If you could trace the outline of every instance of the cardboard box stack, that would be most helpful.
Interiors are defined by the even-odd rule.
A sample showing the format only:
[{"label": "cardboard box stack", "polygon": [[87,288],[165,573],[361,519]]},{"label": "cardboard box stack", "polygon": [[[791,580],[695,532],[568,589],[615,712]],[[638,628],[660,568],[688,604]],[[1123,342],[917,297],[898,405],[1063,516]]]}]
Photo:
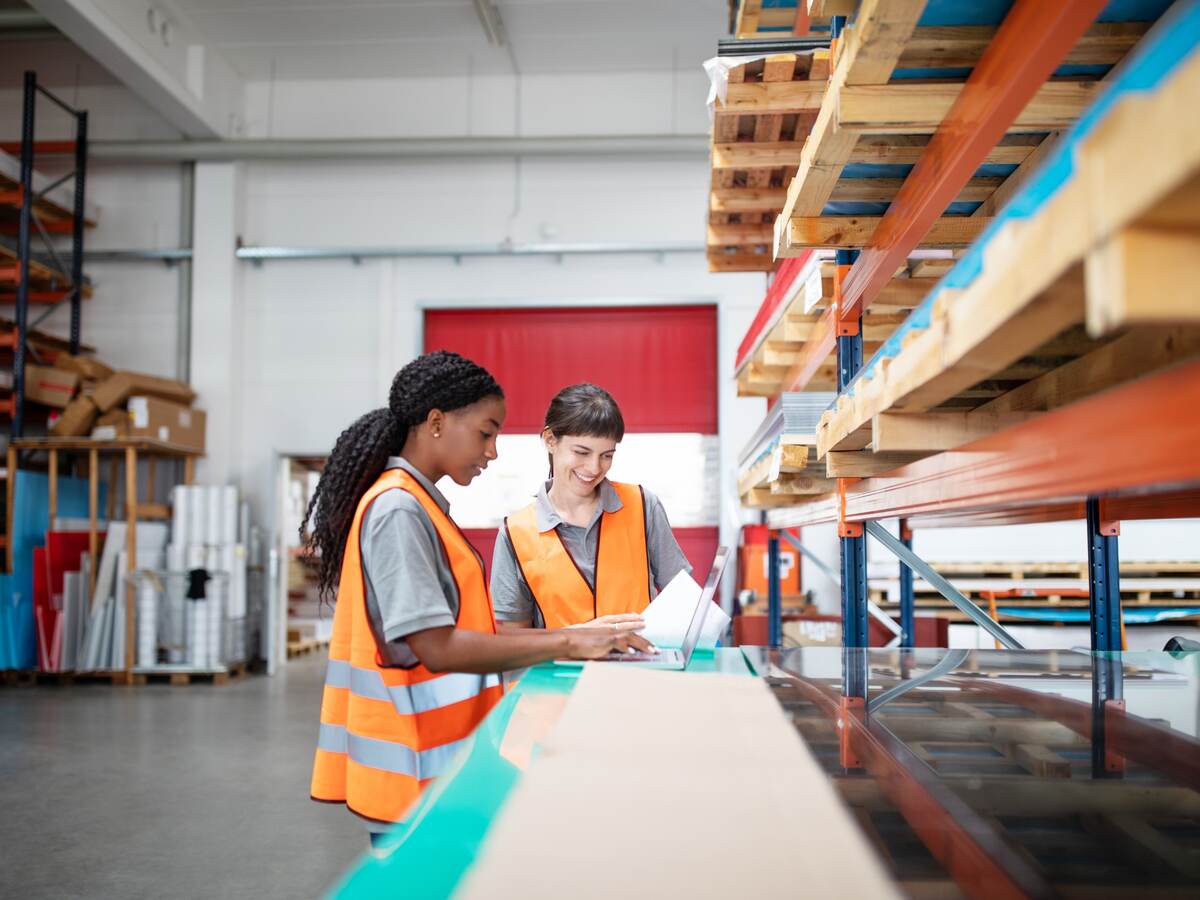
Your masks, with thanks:
[{"label": "cardboard box stack", "polygon": [[[196,392],[180,381],[129,371],[115,371],[93,358],[60,354],[52,367],[26,367],[41,370],[36,373],[39,395],[27,394],[31,398],[63,409],[51,425],[51,434],[58,437],[87,436],[106,440],[147,438],[203,453],[205,442],[205,413],[191,407]],[[27,374],[27,385],[34,380]]]}]

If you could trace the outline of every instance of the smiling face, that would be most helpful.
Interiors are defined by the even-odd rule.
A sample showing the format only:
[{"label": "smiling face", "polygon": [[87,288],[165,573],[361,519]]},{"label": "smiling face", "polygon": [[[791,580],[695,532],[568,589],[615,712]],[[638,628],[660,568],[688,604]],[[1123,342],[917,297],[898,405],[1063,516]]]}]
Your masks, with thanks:
[{"label": "smiling face", "polygon": [[442,414],[438,431],[439,457],[438,461],[444,473],[460,486],[466,486],[486,468],[489,462],[497,458],[496,440],[506,417],[505,401],[499,397],[489,396],[463,408]]},{"label": "smiling face", "polygon": [[617,443],[615,439],[604,437],[567,435],[557,438],[547,429],[542,435],[551,458],[554,484],[561,490],[566,490],[580,497],[590,496],[605,478],[612,464]]}]

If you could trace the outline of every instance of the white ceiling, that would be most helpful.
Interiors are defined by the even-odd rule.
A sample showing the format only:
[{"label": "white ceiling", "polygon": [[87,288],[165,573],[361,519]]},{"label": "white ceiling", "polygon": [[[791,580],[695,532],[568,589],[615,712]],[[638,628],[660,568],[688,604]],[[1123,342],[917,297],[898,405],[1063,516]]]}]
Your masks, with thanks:
[{"label": "white ceiling", "polygon": [[514,60],[521,73],[694,70],[715,51],[716,38],[728,29],[728,0],[495,0],[512,50],[490,46],[470,0],[166,0],[162,3],[184,18],[248,80],[369,78],[512,73]]}]

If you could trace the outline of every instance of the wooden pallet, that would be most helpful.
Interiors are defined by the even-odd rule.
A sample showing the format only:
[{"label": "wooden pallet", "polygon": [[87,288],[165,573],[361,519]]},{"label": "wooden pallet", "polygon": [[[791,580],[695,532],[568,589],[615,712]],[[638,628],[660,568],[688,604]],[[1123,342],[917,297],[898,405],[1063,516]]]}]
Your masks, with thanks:
[{"label": "wooden pallet", "polygon": [[239,680],[247,675],[247,665],[243,663],[233,663],[221,669],[189,669],[183,668],[137,669],[132,672],[132,683],[136,685],[157,684],[169,684],[175,686],[195,684],[211,684],[215,686],[225,685],[232,680]]},{"label": "wooden pallet", "polygon": [[758,458],[743,468],[738,480],[738,491],[743,507],[764,509],[794,504],[799,498],[828,492],[836,487],[835,483],[826,478],[819,468],[809,468],[810,464],[815,466],[816,460],[813,435],[785,435],[774,440]]},{"label": "wooden pallet", "polygon": [[[883,214],[903,183],[891,170],[847,169],[856,164],[914,164],[956,100],[966,79],[962,70],[974,67],[997,29],[978,25],[918,27],[926,0],[863,0],[855,4],[854,19],[836,45],[828,89],[801,154],[774,232],[776,258],[795,256],[812,247],[860,247],[869,242]],[[1050,79],[1026,106],[1007,135],[990,150],[984,165],[1005,165],[1004,175],[981,169],[955,200],[973,207],[948,207],[921,242],[923,246],[962,247],[975,239],[1049,147],[1054,135],[1075,122],[1100,91],[1097,75]],[[1116,65],[1148,29],[1147,23],[1094,24],[1079,42],[1064,64]],[[846,211],[835,206],[855,189],[878,205],[878,212]]]},{"label": "wooden pallet", "polygon": [[[899,332],[890,349],[873,361],[822,421],[818,434],[818,453],[871,447],[877,451],[938,451],[952,449],[1013,424],[1200,354],[1200,141],[1200,123],[1175,114],[1179,108],[1200,103],[1200,52],[1195,52],[1154,92],[1128,92],[1109,109],[1102,124],[1074,143],[1073,172],[1028,218],[1006,220],[981,251],[981,269],[963,289],[939,289]],[[1115,177],[1133,158],[1148,175],[1134,179]]]},{"label": "wooden pallet", "polygon": [[103,683],[117,685],[129,683],[125,672],[46,672],[34,670],[4,670],[0,675],[0,686],[15,687],[55,686],[70,687],[82,683]]},{"label": "wooden pallet", "polygon": [[[833,302],[834,263],[818,256],[805,265],[805,269],[793,282],[775,314],[760,332],[753,347],[736,371],[738,396],[774,397],[786,389],[789,376],[804,354],[807,345],[822,338],[821,330],[830,324],[823,316]],[[897,275],[863,317],[864,352],[873,352],[887,340],[934,286],[941,268],[929,266],[934,260],[914,258]],[[836,354],[831,354],[821,364],[817,373],[804,387],[811,392],[836,390]]]},{"label": "wooden pallet", "polygon": [[329,645],[329,640],[320,640],[309,638],[289,640],[287,644],[287,654],[288,658],[293,658],[319,652],[327,649]]},{"label": "wooden pallet", "polygon": [[707,240],[709,271],[770,271],[776,266],[771,252],[773,224],[786,199],[786,190],[799,158],[799,153],[819,108],[828,76],[829,51],[820,50],[799,54],[781,54],[744,63],[729,70],[725,100],[717,102],[714,112],[711,157],[712,168]]}]

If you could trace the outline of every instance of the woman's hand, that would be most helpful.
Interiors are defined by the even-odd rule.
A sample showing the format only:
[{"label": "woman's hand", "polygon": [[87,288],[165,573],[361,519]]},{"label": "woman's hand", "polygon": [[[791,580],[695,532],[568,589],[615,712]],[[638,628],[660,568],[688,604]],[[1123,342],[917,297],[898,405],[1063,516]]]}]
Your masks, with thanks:
[{"label": "woman's hand", "polygon": [[615,629],[576,628],[561,630],[567,637],[567,657],[573,659],[601,659],[612,652],[628,652],[635,651],[653,653],[657,649],[645,639],[632,631]]},{"label": "woman's hand", "polygon": [[641,631],[645,626],[644,620],[640,614],[612,614],[598,617],[589,621],[568,626],[565,628],[577,629],[581,628],[594,629],[605,629],[624,632],[632,632]]}]

